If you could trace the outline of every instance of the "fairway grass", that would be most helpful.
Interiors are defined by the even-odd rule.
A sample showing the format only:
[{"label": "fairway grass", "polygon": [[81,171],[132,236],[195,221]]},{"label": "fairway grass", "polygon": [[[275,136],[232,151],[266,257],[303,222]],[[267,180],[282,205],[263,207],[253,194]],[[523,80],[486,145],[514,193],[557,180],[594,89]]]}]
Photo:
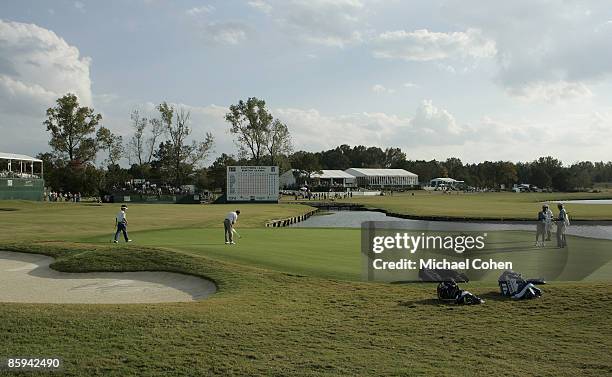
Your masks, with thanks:
[{"label": "fairway grass", "polygon": [[[53,305],[0,303],[0,356],[50,356],[63,358],[65,376],[190,376],[237,375],[260,376],[480,376],[502,375],[599,376],[611,374],[612,290],[607,282],[556,282],[543,287],[544,296],[538,300],[514,301],[500,297],[496,283],[480,282],[460,285],[487,300],[483,306],[453,306],[439,303],[435,298],[435,284],[387,284],[356,281],[360,275],[359,229],[261,228],[267,219],[286,217],[307,212],[309,207],[294,205],[239,206],[243,212],[238,225],[242,237],[234,247],[223,244],[221,219],[233,206],[131,205],[128,214],[132,243],[109,244],[117,205],[100,207],[68,203],[57,205],[4,202],[0,206],[17,210],[0,212],[0,249],[47,254],[57,259],[51,267],[68,272],[117,271],[165,271],[183,273],[213,280],[219,291],[206,300],[192,303],[107,305]],[[598,241],[571,237],[570,242],[589,242],[590,247],[602,253],[610,249],[610,241]],[[0,369],[0,375],[14,375]]]},{"label": "fairway grass", "polygon": [[[342,202],[360,204],[372,209],[382,209],[391,213],[412,216],[418,218],[434,218],[496,220],[532,220],[537,219],[537,214],[544,202],[554,203],[560,200],[601,199],[611,199],[611,192],[595,193],[514,193],[510,192],[488,193],[462,193],[455,192],[448,194],[440,192],[419,191],[396,193],[391,196],[369,196],[348,198],[340,200]],[[569,203],[565,206],[572,220],[585,220],[612,221],[612,204],[604,204],[598,205]],[[555,204],[550,207],[556,215],[558,212]]]}]

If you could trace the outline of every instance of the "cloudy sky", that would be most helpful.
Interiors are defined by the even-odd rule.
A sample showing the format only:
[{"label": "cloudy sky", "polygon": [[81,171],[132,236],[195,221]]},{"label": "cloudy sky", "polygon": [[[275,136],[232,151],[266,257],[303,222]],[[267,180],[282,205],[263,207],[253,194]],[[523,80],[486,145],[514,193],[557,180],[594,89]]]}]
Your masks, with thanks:
[{"label": "cloudy sky", "polygon": [[553,155],[568,163],[580,160],[612,160],[612,8],[609,1],[529,0],[494,2],[487,0],[430,1],[338,0],[168,1],[155,0],[53,1],[3,0],[0,4],[0,151],[33,154],[48,150],[48,136],[42,124],[45,110],[60,96],[70,91],[104,115],[103,125],[128,139],[130,132],[130,112],[135,109],[152,116],[154,106],[164,100],[192,111],[193,136],[200,139],[208,130],[216,136],[216,152],[236,152],[223,118],[228,106],[252,95],[265,99],[274,116],[285,122],[292,132],[295,148],[316,151],[342,144],[403,148],[411,159],[444,159],[455,155],[468,162],[484,160],[530,160],[543,155]]}]

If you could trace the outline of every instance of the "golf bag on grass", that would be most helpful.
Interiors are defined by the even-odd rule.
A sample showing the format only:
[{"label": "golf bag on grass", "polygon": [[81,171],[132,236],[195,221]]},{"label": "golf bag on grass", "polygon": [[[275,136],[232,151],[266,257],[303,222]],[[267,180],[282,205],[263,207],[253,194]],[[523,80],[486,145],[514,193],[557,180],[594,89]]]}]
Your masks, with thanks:
[{"label": "golf bag on grass", "polygon": [[542,295],[542,291],[534,285],[536,284],[546,284],[542,279],[531,279],[525,280],[520,273],[515,272],[511,270],[507,270],[502,273],[498,280],[501,294],[515,299],[530,299],[539,297]]},{"label": "golf bag on grass", "polygon": [[454,280],[440,282],[437,288],[438,299],[442,301],[451,302],[462,305],[471,305],[480,304],[485,302],[484,300],[474,295],[467,291],[461,290]]}]

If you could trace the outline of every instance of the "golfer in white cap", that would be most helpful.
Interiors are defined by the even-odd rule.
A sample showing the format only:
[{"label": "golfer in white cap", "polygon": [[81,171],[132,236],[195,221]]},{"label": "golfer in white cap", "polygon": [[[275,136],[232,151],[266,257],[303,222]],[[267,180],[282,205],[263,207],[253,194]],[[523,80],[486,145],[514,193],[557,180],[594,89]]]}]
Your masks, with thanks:
[{"label": "golfer in white cap", "polygon": [[226,219],[225,217],[224,222],[225,244],[236,244],[233,240],[233,228],[237,221],[240,213],[240,210],[236,210],[227,214]]},{"label": "golfer in white cap", "polygon": [[131,242],[128,236],[127,230],[127,226],[128,222],[126,216],[126,211],[128,207],[126,205],[122,205],[120,211],[116,216],[116,223],[117,229],[114,238],[114,243],[118,243],[118,239],[121,232],[122,233],[126,242]]}]

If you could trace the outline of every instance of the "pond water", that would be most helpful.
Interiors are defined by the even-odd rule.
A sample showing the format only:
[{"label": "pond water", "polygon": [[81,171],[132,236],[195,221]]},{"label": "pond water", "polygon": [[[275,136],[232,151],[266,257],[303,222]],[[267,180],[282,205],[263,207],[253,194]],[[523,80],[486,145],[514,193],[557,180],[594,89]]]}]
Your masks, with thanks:
[{"label": "pond water", "polygon": [[553,203],[581,204],[598,205],[612,205],[612,199],[585,199],[581,200],[574,200],[556,201]]},{"label": "pond water", "polygon": [[[312,216],[305,221],[290,225],[293,227],[308,227],[306,228],[328,227],[360,228],[362,222],[371,221],[397,222],[397,228],[402,229],[426,230],[467,231],[524,230],[535,231],[535,224],[513,223],[487,223],[465,222],[433,221],[404,219],[386,215],[380,212],[366,211],[329,211],[324,214]],[[612,240],[612,225],[584,225],[572,225],[568,227],[567,234],[592,238],[607,239]],[[553,225],[553,234],[556,228]]]}]

